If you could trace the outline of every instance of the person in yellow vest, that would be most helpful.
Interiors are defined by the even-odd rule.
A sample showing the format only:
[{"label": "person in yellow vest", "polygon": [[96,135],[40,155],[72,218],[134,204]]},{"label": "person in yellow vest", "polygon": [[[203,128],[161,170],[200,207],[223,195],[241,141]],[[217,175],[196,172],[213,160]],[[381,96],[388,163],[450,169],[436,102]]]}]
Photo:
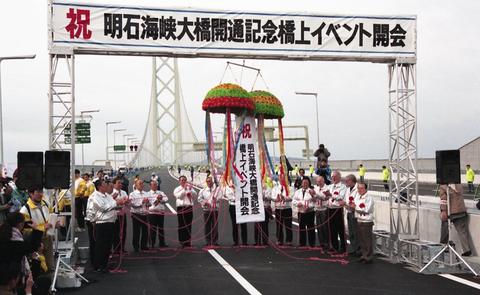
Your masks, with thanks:
[{"label": "person in yellow vest", "polygon": [[88,201],[88,199],[95,191],[95,187],[88,173],[86,173],[83,175],[83,179],[85,183],[85,191],[83,195],[82,201],[82,205],[83,213],[82,211],[84,218],[86,215],[86,209]]},{"label": "person in yellow vest", "polygon": [[314,170],[314,169],[313,165],[310,164],[309,166],[309,170],[310,178],[313,178]]},{"label": "person in yellow vest", "polygon": [[31,222],[36,229],[43,232],[42,242],[44,247],[43,255],[45,256],[46,262],[48,269],[54,269],[53,242],[53,236],[47,233],[48,229],[52,228],[52,224],[49,223],[50,219],[50,215],[53,211],[49,204],[44,200],[43,195],[43,191],[40,189],[32,189],[28,191],[29,195],[29,198],[26,204],[22,207],[20,211],[25,217],[25,222]]},{"label": "person in yellow vest", "polygon": [[274,168],[274,171],[277,176],[279,173],[279,171],[280,169],[278,164],[276,164]]},{"label": "person in yellow vest", "polygon": [[84,212],[85,210],[83,209],[84,205],[83,202],[83,198],[87,188],[86,183],[84,179],[80,177],[80,172],[77,168],[75,171],[75,215],[77,223],[78,228],[77,229],[78,232],[82,232],[85,231],[85,223],[84,216],[85,218]]},{"label": "person in yellow vest", "polygon": [[469,193],[473,193],[474,191],[474,184],[473,184],[475,176],[475,172],[474,171],[468,163],[466,166],[466,178],[468,185],[468,191]]},{"label": "person in yellow vest", "polygon": [[389,172],[389,170],[386,166],[382,166],[382,182],[383,180],[385,190],[389,190],[390,170]]},{"label": "person in yellow vest", "polygon": [[293,172],[295,177],[297,177],[299,174],[300,169],[297,164],[295,164]]},{"label": "person in yellow vest", "polygon": [[362,165],[364,164],[360,164],[358,170],[359,174],[360,182],[364,183],[364,179],[366,172],[366,168]]}]

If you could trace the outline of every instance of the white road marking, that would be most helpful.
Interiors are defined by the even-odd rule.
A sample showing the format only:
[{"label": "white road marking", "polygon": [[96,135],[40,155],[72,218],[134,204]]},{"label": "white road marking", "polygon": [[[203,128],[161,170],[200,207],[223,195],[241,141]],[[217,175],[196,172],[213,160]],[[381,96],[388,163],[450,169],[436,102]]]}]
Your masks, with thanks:
[{"label": "white road marking", "polygon": [[450,274],[440,274],[439,276],[452,280],[457,282],[480,290],[480,284],[455,276]]},{"label": "white road marking", "polygon": [[166,203],[167,208],[174,214],[177,214],[176,210],[168,203]]},{"label": "white road marking", "polygon": [[261,293],[254,287],[227,262],[215,251],[215,250],[211,249],[207,251],[233,278],[250,294],[260,295]]}]

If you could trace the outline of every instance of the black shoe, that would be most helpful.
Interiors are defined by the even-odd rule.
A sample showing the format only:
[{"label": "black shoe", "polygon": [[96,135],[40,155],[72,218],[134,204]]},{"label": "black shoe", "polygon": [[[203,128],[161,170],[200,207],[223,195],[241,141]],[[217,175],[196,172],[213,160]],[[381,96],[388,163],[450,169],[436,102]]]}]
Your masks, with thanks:
[{"label": "black shoe", "polygon": [[140,253],[139,248],[134,248],[134,252],[137,253],[139,253],[139,251]]},{"label": "black shoe", "polygon": [[146,247],[142,247],[141,249],[142,251],[146,251],[150,250],[150,248]]},{"label": "black shoe", "polygon": [[466,257],[468,257],[472,255],[472,253],[469,249],[469,251],[467,251],[462,254],[461,255],[461,256]]},{"label": "black shoe", "polygon": [[366,260],[362,257],[358,259],[355,261],[358,263],[365,263]]},{"label": "black shoe", "polygon": [[162,244],[158,246],[161,248],[167,248],[170,246],[166,244]]},{"label": "black shoe", "polygon": [[232,245],[235,247],[237,247],[239,245],[238,242],[236,242]]}]

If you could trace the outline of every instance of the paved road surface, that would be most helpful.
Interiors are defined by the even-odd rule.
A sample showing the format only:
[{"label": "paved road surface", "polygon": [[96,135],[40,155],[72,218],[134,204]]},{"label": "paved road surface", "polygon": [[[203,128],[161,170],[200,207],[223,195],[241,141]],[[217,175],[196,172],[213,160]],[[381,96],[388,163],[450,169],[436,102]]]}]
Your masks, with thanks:
[{"label": "paved road surface", "polygon": [[[119,268],[125,272],[121,273],[99,274],[92,273],[88,268],[87,277],[93,280],[91,284],[78,289],[60,291],[59,293],[70,293],[94,295],[121,294],[138,295],[155,294],[248,294],[246,290],[226,269],[236,271],[245,281],[236,276],[244,284],[251,284],[250,293],[255,295],[255,290],[262,294],[434,294],[478,294],[479,290],[454,282],[436,275],[421,275],[406,269],[400,265],[395,265],[379,260],[370,265],[359,264],[346,258],[349,263],[344,265],[337,262],[317,261],[321,259],[339,259],[321,254],[318,250],[310,251],[293,248],[281,250],[270,248],[261,249],[232,247],[231,228],[228,212],[222,209],[219,217],[220,227],[220,240],[221,248],[210,251],[204,250],[202,215],[198,207],[194,213],[193,235],[195,250],[177,250],[177,217],[170,212],[165,221],[167,243],[172,247],[163,251],[156,249],[147,253],[131,254],[125,256]],[[166,171],[158,171],[162,180],[161,189],[167,193],[170,199],[169,204],[175,209],[175,204],[172,192],[177,185],[177,181],[170,177]],[[129,221],[127,249],[131,251],[131,230]],[[253,245],[253,227],[249,225],[249,243]],[[111,262],[112,269],[118,266],[118,257],[114,257]],[[270,233],[274,233],[274,222],[270,221]],[[294,242],[298,241],[298,236],[294,232]],[[223,260],[221,265],[215,257]],[[144,173],[142,177],[148,178],[148,174]]]}]

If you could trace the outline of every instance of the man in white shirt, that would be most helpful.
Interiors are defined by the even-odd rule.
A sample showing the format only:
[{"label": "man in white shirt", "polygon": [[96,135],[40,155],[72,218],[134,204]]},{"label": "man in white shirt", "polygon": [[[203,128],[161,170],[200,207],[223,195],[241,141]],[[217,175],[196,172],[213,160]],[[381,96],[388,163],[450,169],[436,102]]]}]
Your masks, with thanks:
[{"label": "man in white shirt", "polygon": [[[125,252],[125,244],[127,233],[127,213],[126,215],[127,207],[125,206],[118,209],[117,212],[117,219],[115,223],[114,237],[113,244],[113,249],[115,253],[120,253]],[[115,201],[120,200],[124,200],[126,206],[128,205],[129,197],[127,193],[122,188],[123,182],[122,178],[117,177],[113,181],[113,190],[111,196]]]},{"label": "man in white shirt", "polygon": [[192,185],[187,183],[187,177],[183,175],[179,177],[179,181],[180,185],[174,190],[174,195],[176,199],[177,212],[178,226],[178,234],[179,242],[182,248],[191,247],[191,233],[193,217],[193,209],[194,199],[196,196],[196,192],[192,189]]},{"label": "man in white shirt", "polygon": [[358,238],[359,244],[361,251],[361,257],[358,262],[368,263],[372,263],[373,259],[373,236],[374,214],[374,202],[373,197],[368,194],[367,189],[367,184],[363,183],[358,183],[357,186],[358,192],[353,203],[353,204],[348,205],[352,208],[354,208],[357,221],[358,234]]},{"label": "man in white shirt", "polygon": [[286,189],[282,186],[280,182],[276,182],[272,189],[272,194],[271,198],[274,203],[275,210],[276,226],[276,232],[277,244],[281,247],[284,243],[284,231],[285,233],[285,243],[288,247],[292,245],[292,209],[291,205],[292,199],[292,195],[286,196]]},{"label": "man in white shirt", "polygon": [[218,210],[220,203],[219,201],[223,198],[222,193],[220,188],[215,185],[212,177],[207,177],[206,182],[207,186],[200,191],[198,195],[198,201],[201,205],[203,210],[205,226],[204,229],[206,244],[206,246],[218,246]]},{"label": "man in white shirt", "polygon": [[132,228],[133,232],[132,243],[135,252],[139,252],[139,250],[148,250],[148,218],[147,216],[150,205],[147,192],[144,191],[144,184],[143,180],[139,179],[135,182],[135,190],[131,193],[129,197],[131,206],[132,220]]},{"label": "man in white shirt", "polygon": [[318,239],[320,247],[324,249],[328,249],[330,243],[329,238],[328,227],[329,229],[328,219],[327,206],[326,206],[328,199],[325,194],[329,189],[328,185],[326,185],[325,180],[323,176],[318,176],[316,179],[316,185],[314,186],[315,196],[315,204],[316,226]]},{"label": "man in white shirt", "polygon": [[269,242],[269,221],[272,215],[271,207],[272,189],[267,186],[266,184],[262,184],[262,186],[265,186],[262,193],[264,206],[264,213],[265,217],[264,221],[255,223],[254,234],[255,246],[267,246]]},{"label": "man in white shirt", "polygon": [[[235,192],[235,188],[233,183],[225,187],[224,198],[228,200],[229,206],[229,211],[232,227],[232,235],[234,243],[234,247],[239,245],[239,237],[238,228],[239,226],[236,221]],[[241,234],[242,246],[248,246],[247,223],[240,224]]]},{"label": "man in white shirt", "polygon": [[301,188],[296,191],[293,197],[292,205],[298,209],[299,231],[299,247],[305,247],[307,242],[307,234],[308,236],[308,243],[311,248],[315,247],[315,225],[314,221],[315,215],[314,211],[315,205],[314,199],[315,195],[315,192],[311,186],[311,180],[307,177],[302,180]]},{"label": "man in white shirt", "polygon": [[344,220],[344,213],[345,197],[347,188],[341,181],[341,173],[338,171],[334,171],[332,174],[332,184],[329,185],[329,190],[324,193],[329,198],[327,206],[328,218],[330,221],[330,227],[329,232],[331,239],[331,246],[336,252],[342,253],[346,251],[345,231]]},{"label": "man in white shirt", "polygon": [[[347,213],[348,235],[350,243],[348,251],[349,255],[357,256],[360,255],[360,251],[358,243],[357,230],[357,222],[354,210],[352,210],[350,206],[347,206]],[[347,188],[346,191],[346,202],[348,199],[348,204],[354,201],[358,193],[357,190],[357,180],[354,174],[350,174],[345,177],[345,183]]]},{"label": "man in white shirt", "polygon": [[107,267],[111,249],[112,248],[114,229],[114,224],[116,220],[116,210],[118,206],[123,206],[125,203],[124,199],[115,201],[108,193],[108,184],[103,180],[99,179],[95,183],[96,190],[91,197],[92,214],[95,225],[95,247],[94,270],[101,272],[108,272]]},{"label": "man in white shirt", "polygon": [[165,205],[168,201],[166,194],[158,189],[158,183],[155,179],[150,182],[150,190],[148,193],[148,197],[150,205],[149,210],[148,218],[150,226],[150,244],[152,248],[155,247],[157,234],[158,235],[159,245],[160,248],[164,248],[169,246],[165,242],[164,223]]}]

